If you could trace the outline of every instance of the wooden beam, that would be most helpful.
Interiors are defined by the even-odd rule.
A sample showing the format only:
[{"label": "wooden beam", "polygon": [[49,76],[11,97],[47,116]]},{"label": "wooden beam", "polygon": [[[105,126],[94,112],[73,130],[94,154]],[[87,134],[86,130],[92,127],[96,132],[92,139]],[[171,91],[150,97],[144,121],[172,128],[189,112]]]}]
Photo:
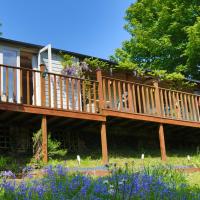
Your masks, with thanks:
[{"label": "wooden beam", "polygon": [[[71,123],[75,120],[73,119],[69,119],[63,118],[65,119],[61,118],[59,121],[59,122],[54,125],[51,126],[54,128],[55,128],[65,125],[65,126],[69,125],[71,128],[72,124]],[[62,119],[62,120],[61,121],[61,119]]]},{"label": "wooden beam", "polygon": [[64,117],[70,118],[83,119],[95,121],[106,121],[106,117],[102,115],[92,113],[73,111],[65,110],[48,108],[46,107],[40,107],[29,105],[24,105],[13,103],[8,103],[0,102],[0,110],[6,110],[13,111],[30,113],[37,114],[53,116]]},{"label": "wooden beam", "polygon": [[47,151],[48,146],[48,142],[47,139],[48,141],[47,130],[47,120],[46,115],[43,115],[42,118],[42,148],[43,162],[46,163],[48,162],[48,149]]},{"label": "wooden beam", "polygon": [[189,121],[183,120],[173,119],[163,118],[156,116],[147,115],[139,113],[138,114],[134,113],[130,113],[115,111],[103,109],[103,110],[102,114],[106,117],[113,116],[113,117],[124,118],[138,120],[153,122],[165,124],[169,124],[181,126],[186,126],[200,128],[200,123],[198,122]]},{"label": "wooden beam", "polygon": [[164,131],[163,124],[159,124],[159,140],[160,144],[161,158],[162,161],[166,161],[166,156],[167,158],[166,154],[165,141],[164,135]]},{"label": "wooden beam", "polygon": [[26,124],[30,124],[34,123],[38,121],[40,121],[41,117],[40,115],[32,115],[30,119],[24,121],[24,125],[26,122]]},{"label": "wooden beam", "polygon": [[101,138],[102,152],[102,160],[103,164],[108,164],[108,156],[107,143],[106,128],[106,123],[104,122],[102,122],[101,127]]}]

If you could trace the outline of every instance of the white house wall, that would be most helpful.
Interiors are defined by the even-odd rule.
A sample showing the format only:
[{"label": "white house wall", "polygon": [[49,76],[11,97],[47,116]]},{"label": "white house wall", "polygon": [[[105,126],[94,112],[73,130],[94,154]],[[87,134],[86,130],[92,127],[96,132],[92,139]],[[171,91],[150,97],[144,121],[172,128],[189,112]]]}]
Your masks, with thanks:
[{"label": "white house wall", "polygon": [[[61,74],[62,69],[63,71],[63,67],[61,64],[61,60],[62,60],[60,56],[55,54],[52,54],[52,71],[50,71],[50,69],[48,65],[48,57],[47,53],[42,53],[41,59],[43,64],[45,64],[49,72],[51,72],[57,74]],[[75,106],[74,104],[74,109],[78,110],[78,95],[82,96],[80,95],[82,94],[78,94],[78,84],[75,80],[74,83],[74,100]],[[61,93],[60,88],[60,81],[57,76],[56,84],[57,92],[57,108],[61,108],[60,99],[61,95],[59,94]],[[64,80],[63,79],[62,86],[62,90],[63,104],[63,108],[65,109],[67,108],[66,95],[66,85]],[[68,91],[69,105],[69,109],[72,109],[72,87],[70,79],[69,78]],[[54,89],[53,84],[54,86],[54,80],[52,75],[51,78],[51,105],[52,103],[51,107],[54,107],[54,98],[53,93],[54,95]],[[48,88],[48,77],[46,77],[46,85],[45,89],[46,97],[46,105],[50,106],[49,105]],[[81,103],[80,104],[81,106]]]}]

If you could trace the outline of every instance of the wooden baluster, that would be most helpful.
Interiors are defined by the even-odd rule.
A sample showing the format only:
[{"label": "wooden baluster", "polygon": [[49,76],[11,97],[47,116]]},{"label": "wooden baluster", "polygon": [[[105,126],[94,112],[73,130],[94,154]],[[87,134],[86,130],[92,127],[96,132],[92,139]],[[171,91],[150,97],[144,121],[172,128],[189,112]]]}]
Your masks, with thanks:
[{"label": "wooden baluster", "polygon": [[7,66],[6,69],[6,101],[9,101],[9,70]]},{"label": "wooden baluster", "polygon": [[69,109],[69,92],[68,88],[69,86],[69,82],[68,78],[65,78],[66,88],[66,108]]},{"label": "wooden baluster", "polygon": [[188,105],[189,111],[189,120],[192,120],[193,119],[193,115],[191,102],[190,99],[190,95],[187,95],[188,104],[189,106]]},{"label": "wooden baluster", "polygon": [[[30,105],[30,73],[28,69],[26,72],[27,86],[27,104]],[[43,95],[44,95],[44,94],[43,93]]]},{"label": "wooden baluster", "polygon": [[88,91],[89,105],[89,112],[92,112],[92,108],[91,97],[91,84],[90,81],[88,85],[89,85]]},{"label": "wooden baluster", "polygon": [[146,101],[147,109],[147,114],[150,114],[150,107],[149,94],[149,87],[146,87],[146,91],[145,89],[146,95],[146,100],[147,102]]},{"label": "wooden baluster", "polygon": [[181,119],[181,114],[180,105],[179,94],[177,91],[176,95],[175,99],[176,97],[176,106],[177,118],[180,119]]},{"label": "wooden baluster", "polygon": [[156,112],[158,116],[161,116],[161,110],[160,101],[159,92],[158,81],[154,81],[153,86],[154,84],[155,92],[154,90],[155,100]]},{"label": "wooden baluster", "polygon": [[33,105],[37,106],[35,105],[37,105],[36,102],[36,72],[34,71],[32,72],[33,80],[33,98],[34,96],[33,102],[34,100]]},{"label": "wooden baluster", "polygon": [[116,82],[117,81],[113,80],[113,85],[114,99],[114,108],[116,111],[117,107],[117,101],[116,88]]},{"label": "wooden baluster", "polygon": [[165,117],[167,115],[168,118],[170,114],[170,112],[169,114],[170,110],[168,103],[168,97],[167,92],[168,91],[164,90],[164,94],[165,104]]},{"label": "wooden baluster", "polygon": [[178,110],[177,107],[178,109],[178,104],[177,100],[175,96],[175,92],[173,90],[172,92],[172,102],[173,110],[173,114],[176,119],[178,118]]},{"label": "wooden baluster", "polygon": [[131,86],[129,82],[127,86],[128,88],[128,103],[129,111],[132,112],[133,112],[133,102],[132,95]]},{"label": "wooden baluster", "polygon": [[170,115],[171,118],[173,118],[173,111],[172,102],[171,91],[168,91],[169,101]]},{"label": "wooden baluster", "polygon": [[184,94],[184,101],[185,107],[184,105],[185,109],[185,113],[186,119],[187,121],[189,118],[188,105],[186,94]]},{"label": "wooden baluster", "polygon": [[36,106],[36,88],[35,75],[35,71],[30,72],[32,73],[33,79],[33,100],[32,105]]},{"label": "wooden baluster", "polygon": [[197,121],[199,121],[200,114],[199,113],[199,107],[198,100],[198,96],[196,96],[194,97],[196,110],[197,116]]},{"label": "wooden baluster", "polygon": [[107,100],[106,87],[106,83],[107,79],[103,78],[103,84],[102,82],[103,86],[103,95],[104,105],[106,109],[107,107]]},{"label": "wooden baluster", "polygon": [[137,89],[137,96],[139,108],[139,113],[142,113],[141,107],[141,103],[140,92],[140,86],[138,85],[136,85]]},{"label": "wooden baluster", "polygon": [[56,83],[57,85],[56,76],[57,75],[53,75],[54,77],[54,108],[57,108],[57,88]]},{"label": "wooden baluster", "polygon": [[103,89],[102,91],[103,87],[102,83],[103,85],[102,80],[102,71],[99,69],[97,69],[96,73],[98,84],[98,90],[99,104],[99,108],[101,113],[103,111],[101,110],[105,107],[105,103],[103,93]]},{"label": "wooden baluster", "polygon": [[151,105],[152,109],[151,107],[151,114],[154,114],[155,109],[155,105],[153,91],[155,89],[151,88],[150,89],[150,93]]},{"label": "wooden baluster", "polygon": [[87,111],[86,106],[86,100],[85,91],[86,93],[85,88],[85,81],[82,82],[83,94],[83,105],[84,111]]},{"label": "wooden baluster", "polygon": [[75,105],[74,92],[74,79],[72,78],[71,82],[72,96],[72,110],[75,110]]},{"label": "wooden baluster", "polygon": [[121,83],[122,82],[118,81],[118,92],[119,98],[120,108],[119,106],[118,110],[122,111],[122,106],[123,108],[122,104],[122,100],[121,87]]},{"label": "wooden baluster", "polygon": [[41,88],[41,104],[42,106],[46,106],[46,101],[45,86],[45,73],[44,75],[45,71],[45,66],[46,65],[42,64],[40,66],[41,73],[40,74]]},{"label": "wooden baluster", "polygon": [[133,102],[134,112],[137,113],[136,99],[136,95],[135,86],[133,83],[132,88]]},{"label": "wooden baluster", "polygon": [[124,110],[127,110],[127,102],[126,91],[126,87],[125,82],[122,83],[123,87],[123,94],[122,107],[123,105],[123,100],[124,102]]},{"label": "wooden baluster", "polygon": [[81,107],[80,102],[81,104],[80,96],[81,92],[80,85],[80,79],[78,79],[77,82],[77,88],[78,102],[78,111],[81,111]]},{"label": "wooden baluster", "polygon": [[13,68],[13,87],[14,89],[13,94],[13,98],[14,102],[17,102],[17,86],[16,88],[17,84],[17,81],[16,83],[17,77],[16,70],[17,69]]},{"label": "wooden baluster", "polygon": [[197,103],[199,115],[199,117],[198,121],[200,121],[200,96],[197,96]]},{"label": "wooden baluster", "polygon": [[49,107],[51,107],[51,80],[50,82],[51,78],[51,76],[52,75],[48,74],[48,95]]},{"label": "wooden baluster", "polygon": [[164,90],[160,89],[160,97],[161,111],[161,115],[165,117],[164,104],[163,95],[163,91]]},{"label": "wooden baluster", "polygon": [[63,109],[63,88],[62,84],[63,86],[62,81],[62,76],[58,77],[60,78],[59,82],[60,80],[60,101],[61,109]]},{"label": "wooden baluster", "polygon": [[94,99],[93,97],[94,101],[93,104],[94,102],[94,110],[95,114],[97,110],[96,101],[96,82],[93,82],[93,91]]},{"label": "wooden baluster", "polygon": [[180,101],[179,106],[180,104],[180,109],[181,119],[184,119],[184,109],[183,100],[182,93],[180,93]]},{"label": "wooden baluster", "polygon": [[21,68],[20,70],[20,103],[24,103],[23,98],[23,72]]},{"label": "wooden baluster", "polygon": [[111,80],[108,79],[108,92],[109,104],[109,108],[113,109],[112,108],[112,104],[111,91]]},{"label": "wooden baluster", "polygon": [[191,99],[192,105],[191,103],[192,109],[192,118],[195,122],[196,120],[196,112],[194,104],[194,97],[195,96],[191,95]]},{"label": "wooden baluster", "polygon": [[144,86],[141,86],[142,96],[142,102],[143,108],[143,112],[146,113],[146,101],[144,91]]}]

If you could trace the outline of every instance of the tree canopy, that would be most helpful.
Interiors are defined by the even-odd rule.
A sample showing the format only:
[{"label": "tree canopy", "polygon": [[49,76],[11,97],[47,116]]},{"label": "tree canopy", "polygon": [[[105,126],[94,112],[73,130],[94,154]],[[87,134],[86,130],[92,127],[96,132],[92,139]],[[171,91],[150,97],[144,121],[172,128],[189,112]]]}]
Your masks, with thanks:
[{"label": "tree canopy", "polygon": [[200,78],[200,72],[198,72],[200,64],[200,1],[198,0],[143,0],[139,0],[127,9],[125,19],[127,22],[124,27],[130,34],[130,40],[124,41],[121,48],[116,49],[115,54],[112,58],[119,63],[119,66],[124,68],[137,70],[139,72],[151,71],[153,75],[164,76],[170,79],[181,79],[185,77]]}]

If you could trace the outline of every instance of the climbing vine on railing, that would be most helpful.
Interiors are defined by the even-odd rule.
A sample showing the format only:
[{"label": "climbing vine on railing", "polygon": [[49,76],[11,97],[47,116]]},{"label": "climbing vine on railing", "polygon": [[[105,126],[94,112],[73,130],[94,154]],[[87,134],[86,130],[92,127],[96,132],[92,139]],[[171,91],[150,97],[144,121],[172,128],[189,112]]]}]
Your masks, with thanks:
[{"label": "climbing vine on railing", "polygon": [[86,58],[82,61],[77,61],[75,57],[67,54],[61,54],[62,60],[61,64],[62,64],[63,67],[62,74],[66,75],[73,76],[81,78],[85,77],[85,75],[87,72],[91,72],[99,68],[105,70],[109,69],[109,65],[107,62],[99,60],[100,59],[94,58]]}]

